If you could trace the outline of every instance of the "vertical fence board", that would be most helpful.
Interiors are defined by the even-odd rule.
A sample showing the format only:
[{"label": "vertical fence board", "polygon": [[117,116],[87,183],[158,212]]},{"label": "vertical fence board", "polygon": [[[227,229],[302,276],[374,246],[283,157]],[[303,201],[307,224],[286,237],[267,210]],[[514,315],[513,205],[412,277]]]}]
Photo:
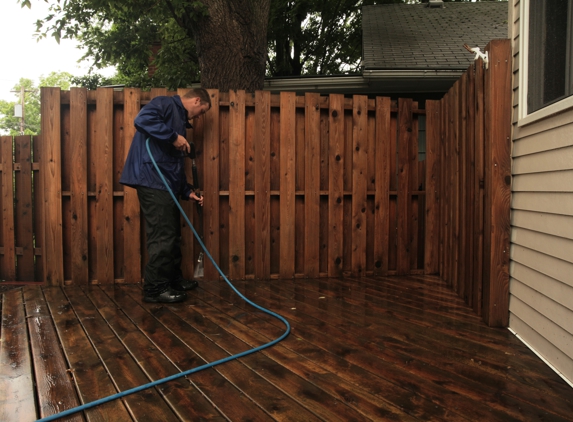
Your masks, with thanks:
[{"label": "vertical fence board", "polygon": [[[4,219],[3,193],[0,189],[0,262],[3,262],[4,258],[4,231],[9,229],[9,224],[12,223]],[[4,137],[0,137],[0,182],[3,186],[4,167],[3,160],[3,149]],[[4,265],[0,265],[0,280],[4,280]],[[12,139],[10,136],[10,140]]]},{"label": "vertical fence board", "polygon": [[474,229],[476,222],[474,210],[474,202],[476,193],[474,180],[475,176],[475,73],[473,64],[467,71],[468,78],[467,83],[467,100],[466,104],[467,114],[466,134],[467,140],[466,158],[467,164],[467,171],[466,192],[465,196],[467,217],[467,240],[466,268],[465,277],[467,281],[467,304],[472,308],[474,303],[475,264],[474,233]]},{"label": "vertical fence board", "polygon": [[485,183],[487,191],[485,225],[488,238],[485,255],[484,288],[484,319],[488,325],[506,327],[509,319],[508,302],[509,277],[510,219],[511,164],[511,112],[512,108],[511,83],[511,44],[509,40],[493,40],[488,45],[490,63],[485,75],[485,131],[486,141],[485,160],[486,178]]},{"label": "vertical fence board", "polygon": [[[123,245],[124,253],[124,267],[123,271],[125,282],[130,283],[141,282],[142,278],[141,269],[141,228],[140,207],[136,189],[124,186],[123,191],[123,221],[124,241]],[[123,143],[124,149],[123,159],[125,163],[132,141],[136,131],[134,124],[134,120],[141,108],[140,101],[141,93],[140,89],[134,88],[128,88],[124,90]]]},{"label": "vertical fence board", "polygon": [[458,162],[459,172],[458,178],[459,190],[458,200],[459,216],[459,247],[458,272],[457,270],[459,296],[463,298],[467,301],[467,275],[466,270],[468,265],[467,246],[467,223],[466,198],[469,193],[467,189],[467,165],[466,165],[467,151],[467,72],[462,75],[459,81],[459,111],[458,115],[459,152]]},{"label": "vertical fence board", "polygon": [[[160,96],[164,96],[168,95],[168,92],[166,88],[151,88],[150,93],[150,98],[152,99],[155,97]],[[183,90],[186,91],[188,90]]]},{"label": "vertical fence board", "polygon": [[[71,201],[70,191],[71,189],[71,169],[72,165],[66,165],[66,163],[71,163],[72,152],[70,126],[70,109],[69,104],[62,104],[61,113],[61,158],[62,166],[61,170],[62,190],[62,235],[63,241],[64,279],[66,284],[72,284],[71,269],[72,241],[72,224]],[[70,97],[61,92],[61,101]]]},{"label": "vertical fence board", "polygon": [[255,170],[255,249],[254,260],[255,278],[260,279],[268,279],[270,276],[270,129],[271,122],[270,117],[270,92],[266,91],[257,91],[255,94],[255,131],[254,136]]},{"label": "vertical fence board", "polygon": [[295,274],[295,186],[296,122],[296,97],[295,93],[280,92],[280,111],[281,115],[280,126],[280,206],[279,210],[280,216],[280,261],[279,274],[281,278],[293,278]]},{"label": "vertical fence board", "polygon": [[425,189],[426,193],[425,212],[425,239],[424,274],[437,274],[439,271],[439,239],[440,205],[440,145],[440,105],[439,101],[430,100],[426,102],[426,170]]},{"label": "vertical fence board", "polygon": [[309,277],[316,277],[319,275],[320,217],[320,115],[319,94],[315,93],[305,93],[305,148],[304,152],[305,156],[305,193],[304,197],[305,205],[305,213],[304,268],[305,275]]},{"label": "vertical fence board", "polygon": [[218,166],[219,172],[219,201],[218,205],[219,211],[219,244],[218,265],[224,274],[229,274],[229,199],[228,195],[229,187],[229,163],[230,159],[229,152],[229,106],[229,94],[228,93],[219,93],[219,162]]},{"label": "vertical fence board", "polygon": [[448,200],[449,195],[446,194],[446,171],[447,167],[446,154],[446,133],[447,121],[446,117],[447,103],[446,99],[448,93],[440,102],[440,130],[439,141],[440,145],[439,149],[440,153],[440,184],[440,206],[439,229],[439,246],[438,259],[439,263],[438,270],[443,280],[445,280],[445,258],[446,232],[447,210],[446,203]]},{"label": "vertical fence board", "polygon": [[451,273],[452,251],[452,236],[453,232],[452,209],[453,198],[452,195],[453,188],[452,179],[452,174],[453,170],[452,165],[453,148],[452,133],[453,95],[451,91],[444,97],[446,102],[445,117],[445,160],[444,164],[445,170],[445,192],[447,192],[445,199],[445,211],[444,258],[444,273],[443,277],[449,286],[453,286]]},{"label": "vertical fence board", "polygon": [[485,122],[484,101],[484,67],[482,59],[475,62],[475,127],[474,131],[475,135],[475,169],[474,188],[476,193],[473,206],[476,219],[476,223],[474,229],[475,271],[475,282],[473,288],[474,304],[473,309],[478,315],[482,315],[483,281],[483,268],[484,258],[483,254],[484,226],[484,200],[485,202],[484,187],[485,172],[484,165]]},{"label": "vertical fence board", "polygon": [[71,262],[71,276],[74,283],[79,284],[88,284],[89,280],[88,255],[88,212],[87,201],[88,197],[87,186],[87,90],[83,88],[72,88],[70,92],[70,126],[71,148],[70,190],[71,198]]},{"label": "vertical fence board", "polygon": [[366,234],[367,184],[366,180],[367,162],[367,122],[368,118],[367,113],[367,96],[353,96],[353,103],[352,158],[352,231],[351,240],[352,244],[351,269],[353,274],[364,275],[366,267]]},{"label": "vertical fence board", "polygon": [[[203,166],[202,163],[204,155],[202,149],[204,144],[203,137],[204,117],[200,116],[195,118],[192,124],[193,128],[186,131],[186,139],[195,146],[196,154],[195,162],[197,169],[197,180],[193,180],[192,160],[185,160],[185,171],[187,178],[195,188],[200,190],[204,194]],[[190,258],[188,259],[183,259],[181,267],[183,277],[188,279],[193,277],[195,269],[201,248],[190,227],[188,227],[186,222],[182,219],[182,228],[181,232],[182,236],[182,256]],[[203,218],[199,216],[199,207],[196,202],[186,201],[180,201],[184,210],[190,221],[200,237],[204,235]],[[180,90],[180,95],[184,93],[185,90]]]},{"label": "vertical fence board", "polygon": [[[220,198],[219,194],[220,180],[219,163],[220,165],[219,126],[220,111],[219,106],[219,94],[218,90],[208,90],[211,97],[211,110],[202,117],[204,124],[204,135],[203,142],[204,155],[203,184],[205,193],[203,219],[203,225],[205,244],[207,248],[218,265],[220,262],[220,231],[219,220]],[[218,279],[219,275],[216,269],[207,258],[204,264],[204,276],[206,280]]]},{"label": "vertical fence board", "polygon": [[398,130],[398,196],[397,219],[397,266],[396,270],[398,275],[402,275],[407,273],[409,269],[409,247],[408,236],[410,200],[409,189],[409,151],[410,139],[412,135],[412,111],[413,101],[410,99],[399,99]]},{"label": "vertical fence board", "polygon": [[9,281],[16,281],[16,253],[15,249],[14,214],[13,155],[13,137],[1,137],[1,144],[2,182],[1,194],[2,196],[2,207],[3,241],[3,249],[2,270],[0,277]]},{"label": "vertical fence board", "polygon": [[[254,149],[255,117],[255,111],[253,106],[246,107],[245,136],[245,190],[246,194],[245,199],[245,275],[254,276],[255,236],[254,192],[255,186],[255,153]],[[254,102],[254,94],[247,94],[247,99]]]},{"label": "vertical fence board", "polygon": [[48,285],[63,285],[64,280],[63,261],[62,210],[61,183],[61,131],[60,118],[61,114],[60,93],[60,88],[41,87],[41,113],[43,117],[41,123],[41,135],[40,140],[41,150],[40,154],[42,163],[41,172],[41,179],[43,210],[43,232],[44,242],[42,246],[42,250],[46,257],[49,252],[49,259],[43,259],[44,269],[43,268],[44,279]]},{"label": "vertical fence board", "polygon": [[375,149],[374,153],[376,158],[375,185],[375,217],[374,230],[375,234],[374,247],[374,273],[380,275],[387,275],[389,266],[388,260],[389,258],[389,227],[390,177],[391,143],[393,138],[391,128],[391,101],[389,97],[376,97],[376,131]]},{"label": "vertical fence board", "polygon": [[342,275],[343,261],[343,222],[344,214],[343,201],[344,197],[343,184],[344,158],[344,96],[341,94],[332,94],[329,98],[329,194],[328,199],[329,203],[328,218],[329,223],[328,246],[328,277],[337,277]]},{"label": "vertical fence board", "polygon": [[33,169],[35,165],[37,169],[33,171],[33,212],[34,216],[33,221],[33,227],[35,239],[35,246],[34,250],[35,260],[35,281],[44,281],[44,258],[42,249],[44,242],[43,220],[44,216],[43,195],[42,182],[39,169],[40,167],[40,136],[34,136],[32,148],[33,150]]},{"label": "vertical fence board", "polygon": [[113,213],[113,170],[112,166],[113,160],[112,154],[113,150],[113,89],[105,88],[98,88],[97,92],[96,119],[97,123],[96,152],[96,192],[97,240],[97,280],[99,284],[114,283]]},{"label": "vertical fence board", "polygon": [[[408,180],[408,199],[409,203],[408,230],[408,241],[409,259],[408,272],[418,268],[418,257],[419,229],[422,224],[419,220],[419,207],[421,194],[418,192],[420,189],[419,180],[418,147],[419,142],[418,129],[418,119],[413,116],[411,130],[412,135],[410,136],[408,150],[409,173]],[[412,106],[415,110],[418,108],[418,103],[414,102]]]},{"label": "vertical fence board", "polygon": [[21,281],[34,281],[35,277],[34,264],[34,241],[33,218],[32,166],[31,158],[32,154],[32,136],[20,136],[15,139],[15,161],[19,166],[19,171],[15,173],[16,198],[15,211],[15,235],[16,247],[22,251],[20,255],[16,257],[17,261],[17,267],[16,280]]},{"label": "vertical fence board", "polygon": [[459,207],[460,187],[460,167],[459,163],[460,149],[460,113],[461,109],[460,104],[460,79],[452,86],[452,99],[451,134],[452,146],[451,150],[452,154],[451,158],[452,172],[451,176],[452,192],[451,211],[452,233],[451,237],[452,247],[451,251],[452,257],[451,261],[450,272],[452,283],[452,288],[459,293],[459,289],[458,268],[460,264],[459,259],[460,237],[459,239],[460,221]]},{"label": "vertical fence board", "polygon": [[271,96],[270,129],[269,162],[269,175],[270,209],[269,214],[270,234],[270,274],[275,275],[279,273],[280,269],[280,199],[279,195],[280,185],[280,106]]},{"label": "vertical fence board", "polygon": [[229,275],[231,279],[245,279],[245,273],[245,160],[245,91],[229,91],[229,124],[230,128],[229,135],[229,209]]}]

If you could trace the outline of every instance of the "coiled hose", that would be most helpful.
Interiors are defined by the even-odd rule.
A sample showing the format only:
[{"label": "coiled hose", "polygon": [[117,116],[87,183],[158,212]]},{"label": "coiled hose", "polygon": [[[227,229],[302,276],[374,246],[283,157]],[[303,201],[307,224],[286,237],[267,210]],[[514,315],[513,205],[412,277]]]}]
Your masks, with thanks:
[{"label": "coiled hose", "polygon": [[127,390],[61,412],[38,420],[38,422],[44,422],[51,421],[115,400],[126,396],[164,383],[185,376],[195,373],[200,371],[262,350],[278,343],[287,337],[290,332],[290,325],[286,319],[280,315],[265,308],[251,301],[237,290],[226,277],[209,252],[172,191],[160,170],[149,148],[149,137],[146,141],[146,148],[154,166],[166,187],[203,250],[205,254],[212,263],[226,283],[233,289],[236,294],[249,304],[259,310],[278,319],[284,323],[286,327],[285,332],[278,338],[270,342],[257,347],[186,371],[176,374]]}]

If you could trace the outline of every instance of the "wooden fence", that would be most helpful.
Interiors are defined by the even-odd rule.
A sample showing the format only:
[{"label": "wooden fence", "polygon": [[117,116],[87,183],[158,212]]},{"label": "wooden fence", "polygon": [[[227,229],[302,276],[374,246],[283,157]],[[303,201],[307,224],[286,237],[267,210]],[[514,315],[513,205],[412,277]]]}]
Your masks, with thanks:
[{"label": "wooden fence", "polygon": [[[510,88],[509,43],[502,41],[489,44],[490,66],[485,72],[480,64],[471,67],[441,101],[428,101],[425,108],[406,98],[394,102],[386,97],[328,95],[260,92],[255,93],[210,91],[213,107],[207,114],[197,119],[187,138],[196,144],[199,181],[205,195],[203,228],[206,246],[230,279],[257,279],[354,275],[439,274],[492,325],[505,323],[507,304],[509,233],[509,136]],[[42,131],[40,137],[1,137],[0,258],[0,279],[12,281],[42,280],[49,284],[140,282],[145,261],[145,242],[136,191],[118,184],[123,164],[134,133],[133,121],[142,106],[155,96],[177,94],[156,88],[149,93],[127,87],[124,91],[42,88]],[[199,249],[188,227],[183,226],[184,275],[192,276]],[[183,200],[184,207],[195,225],[198,217],[193,204]],[[204,275],[208,280],[219,276],[207,261]]]},{"label": "wooden fence", "polygon": [[[389,98],[306,95],[232,92],[211,91],[213,109],[195,122],[195,129],[187,134],[197,147],[200,182],[205,194],[204,241],[224,272],[234,279],[284,277],[309,277],[375,274],[423,274],[426,253],[436,253],[425,246],[425,161],[418,158],[418,118],[426,113],[409,99],[392,104]],[[42,88],[42,136],[34,141],[36,163],[31,168],[42,169],[39,175],[42,198],[35,201],[44,229],[27,231],[35,236],[36,269],[24,259],[30,249],[18,243],[9,226],[20,232],[19,212],[3,214],[2,279],[43,279],[52,284],[127,281],[140,281],[145,257],[143,233],[136,193],[118,182],[134,130],[132,122],[140,107],[156,95],[176,92],[100,89],[91,92],[77,88],[65,93],[56,88]],[[3,137],[3,169],[13,166],[15,175],[30,174],[29,166],[17,160],[12,164],[11,137]],[[192,274],[198,250],[185,226],[183,237],[186,274]],[[11,184],[4,183],[3,208],[11,208]],[[206,278],[217,277],[213,265],[206,264]],[[25,265],[32,273],[24,278],[16,273]],[[193,205],[184,201],[187,210],[197,222]],[[20,204],[20,186],[16,186],[15,204]],[[9,182],[13,173],[3,170],[4,179]],[[17,138],[19,146],[26,138]],[[396,138],[403,147],[397,149]]]},{"label": "wooden fence", "polygon": [[428,163],[430,178],[439,179],[439,221],[437,229],[439,240],[439,274],[490,326],[507,326],[509,316],[508,312],[510,231],[511,155],[511,114],[512,110],[511,63],[511,46],[509,40],[495,40],[488,44],[489,62],[487,71],[481,58],[454,85],[441,101],[430,101],[426,102],[429,138],[439,137],[439,143],[430,142],[431,147],[440,146],[431,156],[436,157],[437,163]]}]

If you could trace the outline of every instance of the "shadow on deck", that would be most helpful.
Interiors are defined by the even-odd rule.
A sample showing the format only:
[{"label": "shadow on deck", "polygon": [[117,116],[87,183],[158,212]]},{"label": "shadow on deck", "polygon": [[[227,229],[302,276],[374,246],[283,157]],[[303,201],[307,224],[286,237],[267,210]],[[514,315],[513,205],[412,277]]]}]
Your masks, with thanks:
[{"label": "shadow on deck", "polygon": [[[125,397],[71,416],[64,420],[115,421],[271,421],[461,420],[466,421],[573,421],[573,390],[506,329],[489,328],[436,277],[283,280],[236,282],[235,286],[255,302],[286,317],[293,327],[290,336],[275,347]],[[0,421],[31,421],[255,347],[280,336],[284,331],[283,323],[246,305],[224,282],[202,282],[184,303],[168,306],[142,303],[140,285],[49,288],[25,287],[2,293],[2,317],[0,355]]]}]

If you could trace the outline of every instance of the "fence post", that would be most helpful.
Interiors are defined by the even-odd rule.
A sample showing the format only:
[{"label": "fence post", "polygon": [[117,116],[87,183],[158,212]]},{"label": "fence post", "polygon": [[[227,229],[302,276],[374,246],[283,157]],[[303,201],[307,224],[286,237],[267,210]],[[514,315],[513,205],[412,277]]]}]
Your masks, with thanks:
[{"label": "fence post", "polygon": [[489,52],[489,68],[485,73],[485,194],[484,261],[483,310],[484,321],[490,326],[507,327],[509,320],[509,303],[508,299],[509,279],[510,225],[511,161],[511,113],[512,109],[511,62],[511,47],[510,40],[492,40],[485,49]]},{"label": "fence post", "polygon": [[41,87],[41,112],[42,118],[41,123],[40,150],[40,171],[42,199],[44,212],[43,217],[42,230],[44,234],[42,248],[44,281],[53,286],[64,284],[63,258],[62,209],[61,163],[61,107],[60,88]]}]

